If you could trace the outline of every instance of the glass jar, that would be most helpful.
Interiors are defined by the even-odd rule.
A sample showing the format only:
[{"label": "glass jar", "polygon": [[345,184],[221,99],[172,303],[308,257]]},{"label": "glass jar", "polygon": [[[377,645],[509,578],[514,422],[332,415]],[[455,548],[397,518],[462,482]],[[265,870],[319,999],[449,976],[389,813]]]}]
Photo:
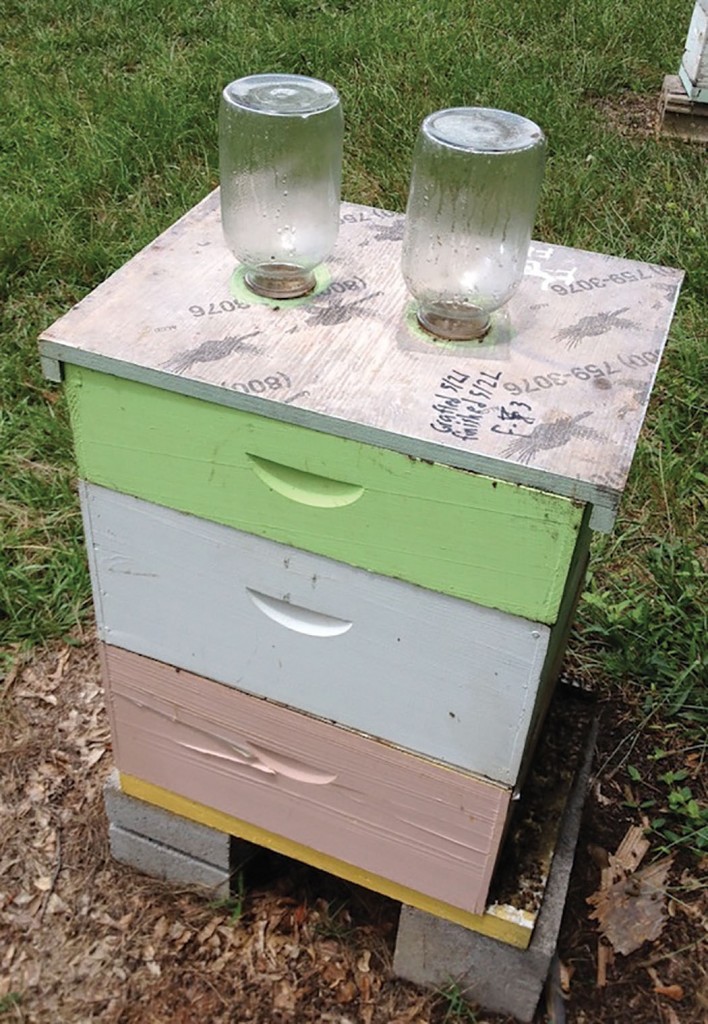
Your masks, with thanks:
[{"label": "glass jar", "polygon": [[416,301],[418,322],[430,333],[450,340],[482,338],[490,327],[490,313],[507,303],[522,279],[543,177],[546,143],[540,127],[518,114],[487,108],[453,108],[430,114],[422,123],[415,148],[403,246],[402,269],[406,284]]},{"label": "glass jar", "polygon": [[226,242],[238,260],[244,265],[246,285],[255,292],[275,299],[305,295],[315,287],[314,269],[331,253],[338,235],[343,131],[343,116],[338,94],[331,85],[313,78],[283,74],[258,74],[236,80],[223,89],[219,118],[219,140],[222,226]]}]

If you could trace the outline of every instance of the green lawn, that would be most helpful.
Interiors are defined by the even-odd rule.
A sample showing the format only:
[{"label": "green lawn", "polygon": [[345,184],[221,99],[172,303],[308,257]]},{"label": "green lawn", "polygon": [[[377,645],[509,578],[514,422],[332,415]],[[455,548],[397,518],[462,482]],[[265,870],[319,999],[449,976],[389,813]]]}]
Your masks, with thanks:
[{"label": "green lawn", "polygon": [[[217,184],[216,112],[222,85],[245,73],[273,70],[313,74],[331,81],[341,93],[346,119],[344,198],[401,210],[405,202],[412,147],[421,117],[437,107],[488,104],[517,111],[537,121],[549,135],[550,155],[535,236],[553,242],[684,268],[688,273],[615,534],[596,543],[591,577],[572,646],[572,660],[610,695],[620,694],[634,710],[634,736],[659,724],[653,764],[687,751],[703,759],[706,678],[705,609],[706,402],[708,334],[708,162],[704,148],[626,130],[626,110],[654,108],[664,73],[677,71],[693,5],[683,0],[658,0],[650,6],[616,0],[408,0],[403,4],[386,0],[166,0],[5,0],[0,31],[3,96],[0,118],[1,491],[0,633],[9,662],[23,649],[69,634],[89,613],[89,594],[65,405],[58,390],[42,381],[34,342],[38,333]],[[693,813],[696,780],[672,778],[662,785],[679,794],[659,830],[665,842],[708,847],[707,819]],[[632,764],[631,739],[619,754],[641,777],[648,769]]]}]

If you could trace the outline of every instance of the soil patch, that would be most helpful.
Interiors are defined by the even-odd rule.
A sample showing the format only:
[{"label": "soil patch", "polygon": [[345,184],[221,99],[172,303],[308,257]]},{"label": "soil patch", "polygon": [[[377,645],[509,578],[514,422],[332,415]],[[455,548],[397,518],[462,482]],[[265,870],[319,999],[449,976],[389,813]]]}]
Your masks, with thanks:
[{"label": "soil patch", "polygon": [[649,96],[628,91],[624,91],[611,96],[590,98],[589,102],[605,119],[608,127],[624,138],[646,138],[655,136],[659,127],[658,97]]}]

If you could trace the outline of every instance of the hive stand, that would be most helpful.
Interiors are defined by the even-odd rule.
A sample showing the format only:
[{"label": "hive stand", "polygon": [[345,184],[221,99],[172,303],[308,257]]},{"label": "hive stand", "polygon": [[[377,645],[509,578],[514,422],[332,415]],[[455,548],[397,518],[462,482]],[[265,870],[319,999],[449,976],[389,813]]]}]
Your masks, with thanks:
[{"label": "hive stand", "polygon": [[214,192],[46,331],[40,343],[45,373],[65,385],[71,416],[114,751],[121,793],[207,827],[296,857],[441,918],[519,946],[529,945],[532,925],[516,907],[489,904],[490,884],[513,806],[523,787],[554,685],[585,569],[591,531],[612,529],[683,276],[676,270],[539,243],[532,244],[522,286],[482,343],[438,343],[417,327],[399,270],[403,217],[386,211],[344,203],[338,246],[311,297],[279,303],[250,296],[223,242]]},{"label": "hive stand", "polygon": [[664,80],[659,103],[660,129],[663,134],[674,136],[690,141],[708,143],[708,0],[696,0],[678,75],[667,75]]},{"label": "hive stand", "polygon": [[[468,999],[489,1011],[512,1015],[520,1022],[532,1021],[555,955],[575,853],[597,731],[597,719],[593,720],[584,736],[573,778],[553,846],[552,860],[544,866],[542,894],[527,943],[523,948],[506,938],[502,939],[460,925],[409,906],[402,906],[397,935],[393,967],[396,976],[442,991],[452,983]],[[516,877],[523,878],[523,864]]]},{"label": "hive stand", "polygon": [[221,900],[227,900],[231,893],[231,880],[236,870],[254,856],[259,849],[243,841],[234,841],[230,835],[129,796],[121,790],[118,772],[114,768],[104,786],[104,803],[109,823],[109,839],[112,856],[118,861],[164,881],[203,888],[211,896]]}]

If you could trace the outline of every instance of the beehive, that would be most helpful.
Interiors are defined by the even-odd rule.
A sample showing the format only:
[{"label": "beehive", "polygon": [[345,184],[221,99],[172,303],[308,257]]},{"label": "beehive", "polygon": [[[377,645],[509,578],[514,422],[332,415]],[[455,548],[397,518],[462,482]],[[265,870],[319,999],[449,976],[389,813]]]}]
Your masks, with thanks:
[{"label": "beehive", "polygon": [[583,576],[592,529],[609,531],[624,487],[680,285],[678,271],[535,242],[522,287],[482,343],[439,343],[417,329],[399,270],[403,218],[390,212],[344,204],[338,248],[312,297],[280,304],[248,295],[223,243],[214,192],[43,334],[41,349],[46,374],[65,383],[71,413],[115,758],[124,792],[300,858],[461,923],[482,913],[515,792],[520,788],[553,685]]},{"label": "beehive", "polygon": [[679,77],[691,102],[708,103],[708,0],[696,0],[689,28],[684,51],[679,71]]}]

